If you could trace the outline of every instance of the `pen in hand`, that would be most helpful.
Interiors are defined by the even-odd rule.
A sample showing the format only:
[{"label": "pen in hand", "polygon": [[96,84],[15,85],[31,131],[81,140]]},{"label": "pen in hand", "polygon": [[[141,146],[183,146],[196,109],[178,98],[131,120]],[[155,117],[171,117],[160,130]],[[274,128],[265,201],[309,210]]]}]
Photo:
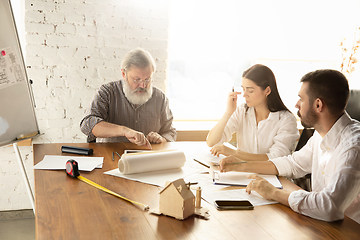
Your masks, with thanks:
[{"label": "pen in hand", "polygon": [[[232,88],[232,92],[234,92],[234,85]],[[233,101],[235,101],[235,98],[233,96]]]},{"label": "pen in hand", "polygon": [[[237,162],[231,163],[227,163],[224,165],[230,165],[237,164],[248,163],[245,161],[241,162]],[[214,164],[211,166],[220,166],[220,164]]]}]

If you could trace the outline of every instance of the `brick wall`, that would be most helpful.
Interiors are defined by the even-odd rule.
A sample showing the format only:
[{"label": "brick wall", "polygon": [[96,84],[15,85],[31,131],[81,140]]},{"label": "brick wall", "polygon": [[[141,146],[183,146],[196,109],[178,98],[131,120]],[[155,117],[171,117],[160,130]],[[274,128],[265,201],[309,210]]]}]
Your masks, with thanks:
[{"label": "brick wall", "polygon": [[[132,48],[141,47],[151,52],[157,64],[157,71],[154,75],[154,85],[166,91],[167,48],[168,44],[168,20],[169,0],[156,0],[152,1],[136,0],[25,0],[25,21],[26,57],[25,62],[28,76],[34,82],[32,86],[36,105],[36,113],[41,135],[34,139],[34,143],[65,142],[86,142],[86,137],[80,132],[79,124],[85,110],[89,105],[97,88],[104,83],[120,79],[121,75],[120,66],[123,55]],[[0,152],[0,210],[11,210],[32,208],[25,190],[13,148],[9,147],[1,147]],[[31,147],[20,147],[31,182],[33,184],[32,158]]]}]

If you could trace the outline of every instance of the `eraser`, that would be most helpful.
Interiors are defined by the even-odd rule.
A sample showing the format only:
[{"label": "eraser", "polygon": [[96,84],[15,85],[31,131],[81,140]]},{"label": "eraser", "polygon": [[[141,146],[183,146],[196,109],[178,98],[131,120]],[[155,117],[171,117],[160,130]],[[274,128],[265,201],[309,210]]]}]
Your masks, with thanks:
[{"label": "eraser", "polygon": [[61,149],[62,152],[65,153],[70,153],[82,155],[89,155],[93,154],[93,149],[89,148],[76,147],[70,146],[62,146]]}]

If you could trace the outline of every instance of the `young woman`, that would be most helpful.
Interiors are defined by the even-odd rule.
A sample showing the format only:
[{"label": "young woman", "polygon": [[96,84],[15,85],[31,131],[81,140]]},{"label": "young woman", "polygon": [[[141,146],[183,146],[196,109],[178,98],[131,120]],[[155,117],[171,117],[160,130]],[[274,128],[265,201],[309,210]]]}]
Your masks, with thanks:
[{"label": "young woman", "polygon": [[[279,95],[274,74],[269,68],[263,65],[257,64],[244,71],[242,78],[243,96],[247,102],[237,107],[237,96],[242,92],[229,92],[226,111],[221,119],[209,133],[207,137],[207,145],[213,148],[210,150],[212,154],[218,156],[222,154],[226,156],[234,156],[245,161],[260,161],[283,156],[289,155],[295,142],[299,137],[297,126],[296,118],[287,108],[282,101]],[[231,139],[234,132],[236,132],[237,146],[236,150],[227,147],[221,144]]]}]

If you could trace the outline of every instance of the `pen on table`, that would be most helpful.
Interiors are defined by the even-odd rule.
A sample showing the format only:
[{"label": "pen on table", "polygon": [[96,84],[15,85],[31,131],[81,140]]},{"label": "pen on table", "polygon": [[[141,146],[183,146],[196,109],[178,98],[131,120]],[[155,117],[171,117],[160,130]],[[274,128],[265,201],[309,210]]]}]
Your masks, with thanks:
[{"label": "pen on table", "polygon": [[121,157],[121,156],[118,152],[114,152],[119,156],[120,159]]},{"label": "pen on table", "polygon": [[120,159],[121,157],[121,155],[117,152],[113,152],[113,162],[115,160],[114,157],[114,153],[117,153],[115,154],[119,156]]},{"label": "pen on table", "polygon": [[195,161],[204,166],[208,168],[209,168],[211,167],[203,163],[196,159],[192,159]]},{"label": "pen on table", "polygon": [[112,161],[114,161],[114,152],[112,152]]}]

